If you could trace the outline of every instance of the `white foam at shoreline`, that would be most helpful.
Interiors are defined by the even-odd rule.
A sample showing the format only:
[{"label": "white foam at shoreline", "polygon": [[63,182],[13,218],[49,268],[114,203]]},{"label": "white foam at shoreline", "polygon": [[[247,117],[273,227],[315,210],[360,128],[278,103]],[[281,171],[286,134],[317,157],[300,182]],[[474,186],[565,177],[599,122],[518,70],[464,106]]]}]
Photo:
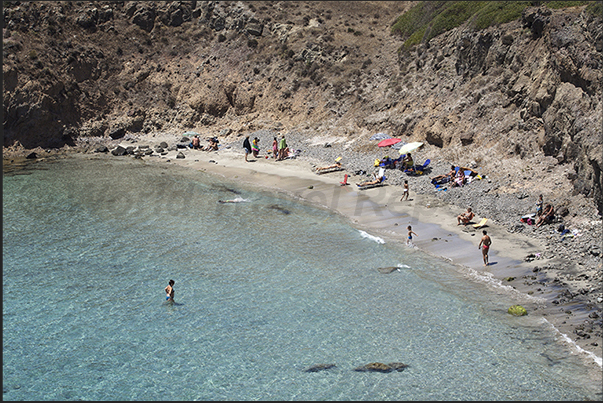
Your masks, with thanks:
[{"label": "white foam at shoreline", "polygon": [[386,243],[385,242],[382,238],[371,235],[364,231],[360,230],[358,230],[361,236],[365,238],[367,238],[376,242],[377,243],[382,244]]},{"label": "white foam at shoreline", "polygon": [[560,331],[545,318],[541,319],[547,324],[557,333],[578,353],[583,354],[592,359],[599,367],[603,367],[603,361],[602,357],[599,357],[593,353],[583,349],[579,346],[565,334]]}]

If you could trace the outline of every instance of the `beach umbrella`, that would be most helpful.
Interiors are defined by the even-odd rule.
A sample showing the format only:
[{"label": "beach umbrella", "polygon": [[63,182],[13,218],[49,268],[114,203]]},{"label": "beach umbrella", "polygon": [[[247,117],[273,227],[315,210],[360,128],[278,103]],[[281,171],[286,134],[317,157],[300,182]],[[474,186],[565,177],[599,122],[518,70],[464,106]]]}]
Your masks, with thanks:
[{"label": "beach umbrella", "polygon": [[421,142],[412,142],[414,143],[410,143],[406,144],[399,149],[399,153],[402,154],[406,154],[415,150],[422,146],[424,144]]},{"label": "beach umbrella", "polygon": [[388,138],[390,139],[385,139],[379,142],[378,145],[380,147],[385,147],[393,145],[397,143],[401,142],[401,139],[393,138]]}]

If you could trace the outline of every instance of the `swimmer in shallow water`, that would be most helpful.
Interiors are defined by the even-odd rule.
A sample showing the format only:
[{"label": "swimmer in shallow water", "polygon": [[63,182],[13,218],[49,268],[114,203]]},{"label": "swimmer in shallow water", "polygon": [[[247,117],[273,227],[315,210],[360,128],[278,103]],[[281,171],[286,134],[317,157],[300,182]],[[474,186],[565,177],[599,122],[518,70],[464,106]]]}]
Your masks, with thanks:
[{"label": "swimmer in shallow water", "polygon": [[173,287],[175,283],[175,281],[173,280],[169,280],[169,284],[164,290],[166,293],[166,300],[172,302],[174,301],[174,291]]}]

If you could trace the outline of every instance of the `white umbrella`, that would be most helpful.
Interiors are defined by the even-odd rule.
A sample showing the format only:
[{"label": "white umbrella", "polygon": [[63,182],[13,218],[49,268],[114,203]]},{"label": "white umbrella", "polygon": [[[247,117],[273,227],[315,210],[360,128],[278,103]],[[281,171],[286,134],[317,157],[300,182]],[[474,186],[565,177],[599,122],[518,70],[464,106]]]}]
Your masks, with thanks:
[{"label": "white umbrella", "polygon": [[422,146],[424,144],[421,142],[413,142],[404,145],[399,149],[399,153],[402,154],[406,154],[415,150]]}]

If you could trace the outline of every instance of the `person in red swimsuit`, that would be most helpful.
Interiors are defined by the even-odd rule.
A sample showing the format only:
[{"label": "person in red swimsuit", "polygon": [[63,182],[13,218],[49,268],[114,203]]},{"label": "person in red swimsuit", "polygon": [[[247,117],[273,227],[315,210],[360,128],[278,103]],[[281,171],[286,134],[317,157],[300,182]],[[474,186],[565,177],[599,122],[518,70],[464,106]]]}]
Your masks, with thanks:
[{"label": "person in red swimsuit", "polygon": [[490,246],[492,242],[490,237],[487,235],[487,231],[483,229],[483,237],[482,237],[478,246],[478,249],[482,249],[483,260],[484,262],[484,266],[488,266],[488,254]]}]

